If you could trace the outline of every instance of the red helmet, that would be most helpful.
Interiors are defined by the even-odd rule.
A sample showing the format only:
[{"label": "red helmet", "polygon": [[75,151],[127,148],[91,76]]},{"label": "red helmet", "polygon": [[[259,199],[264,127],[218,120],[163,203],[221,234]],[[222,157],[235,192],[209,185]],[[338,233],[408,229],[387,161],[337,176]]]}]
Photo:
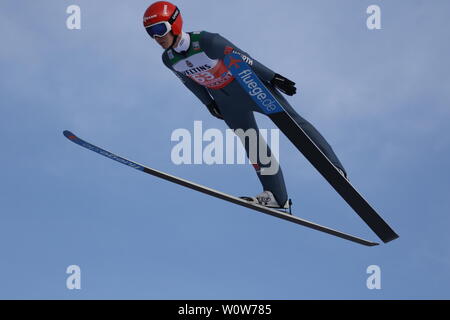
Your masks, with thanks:
[{"label": "red helmet", "polygon": [[[175,35],[181,34],[183,21],[179,9],[173,4],[169,2],[165,1],[158,1],[149,6],[145,12],[143,19],[143,24],[150,36],[162,36],[166,34],[170,31]],[[160,22],[162,26],[166,25],[166,28],[159,26]],[[156,28],[153,27],[156,25]]]}]

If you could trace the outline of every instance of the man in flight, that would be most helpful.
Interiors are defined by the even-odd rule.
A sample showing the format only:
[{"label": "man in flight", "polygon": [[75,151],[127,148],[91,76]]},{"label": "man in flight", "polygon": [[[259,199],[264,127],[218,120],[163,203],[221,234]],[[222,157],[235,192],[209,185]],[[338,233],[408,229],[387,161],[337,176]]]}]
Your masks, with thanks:
[{"label": "man in flight", "polygon": [[[164,64],[177,75],[188,89],[194,93],[214,117],[224,120],[231,130],[241,129],[245,131],[251,129],[258,130],[253,112],[261,112],[250,97],[241,87],[228,70],[223,61],[225,54],[230,48],[240,55],[272,93],[286,111],[305,132],[341,173],[346,177],[346,171],[331,147],[319,132],[307,121],[300,116],[290,105],[280,92],[290,96],[296,93],[295,83],[269,69],[217,33],[201,32],[186,32],[182,31],[183,21],[179,9],[172,3],[164,1],[159,1],[152,4],[145,12],[143,22],[147,32],[164,50],[162,57]],[[269,175],[261,174],[267,164],[260,163],[259,157],[253,164],[264,191],[255,197],[245,199],[273,208],[289,208],[288,196],[281,168],[275,174]],[[249,147],[244,138],[242,142],[249,157]],[[262,140],[262,144],[270,154],[270,150]],[[259,134],[257,139],[265,140]]]}]

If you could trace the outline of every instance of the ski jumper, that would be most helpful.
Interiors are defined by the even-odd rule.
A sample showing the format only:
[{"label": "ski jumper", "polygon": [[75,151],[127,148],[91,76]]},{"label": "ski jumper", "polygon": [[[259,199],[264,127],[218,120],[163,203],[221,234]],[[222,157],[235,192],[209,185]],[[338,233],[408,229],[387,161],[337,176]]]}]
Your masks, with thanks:
[{"label": "ski jumper", "polygon": [[[207,105],[215,101],[227,125],[233,130],[241,129],[245,131],[251,128],[259,132],[253,112],[261,112],[249,95],[245,92],[227,69],[223,61],[226,48],[233,48],[253,70],[277,99],[283,107],[337,168],[345,170],[331,147],[319,132],[307,121],[298,114],[276,88],[270,82],[273,78],[275,73],[224,38],[218,34],[204,31],[200,32],[183,33],[178,47],[165,50],[162,56],[164,64],[175,73],[189,90],[193,92],[203,104]],[[258,156],[257,162],[253,165],[264,190],[268,190],[272,192],[280,205],[284,204],[288,199],[286,188],[281,168],[274,175],[261,175],[261,169],[268,166],[261,163]],[[258,139],[258,146],[264,146],[270,156],[270,150],[263,138],[259,134]],[[244,137],[241,141],[249,158],[249,146]]]}]

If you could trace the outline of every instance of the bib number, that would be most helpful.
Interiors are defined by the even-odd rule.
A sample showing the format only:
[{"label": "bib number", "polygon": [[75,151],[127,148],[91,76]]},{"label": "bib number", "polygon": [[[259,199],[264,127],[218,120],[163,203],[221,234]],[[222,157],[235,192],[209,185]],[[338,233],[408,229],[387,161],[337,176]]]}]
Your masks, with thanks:
[{"label": "bib number", "polygon": [[192,79],[193,77],[195,81],[199,83],[205,83],[203,82],[214,80],[215,78],[213,74],[207,71],[206,71],[204,72],[203,72],[192,75]]}]

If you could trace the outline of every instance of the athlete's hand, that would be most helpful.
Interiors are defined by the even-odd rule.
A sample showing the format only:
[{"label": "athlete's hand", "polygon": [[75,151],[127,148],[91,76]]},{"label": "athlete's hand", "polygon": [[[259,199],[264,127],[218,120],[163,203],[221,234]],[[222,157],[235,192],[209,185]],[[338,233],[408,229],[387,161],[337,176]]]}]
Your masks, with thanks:
[{"label": "athlete's hand", "polygon": [[275,74],[274,78],[270,81],[272,85],[273,85],[281,91],[287,95],[292,96],[296,94],[296,90],[295,83],[292,81],[278,74]]},{"label": "athlete's hand", "polygon": [[223,120],[223,117],[215,101],[212,101],[212,102],[207,105],[206,105],[211,114],[215,117],[219,119]]}]

